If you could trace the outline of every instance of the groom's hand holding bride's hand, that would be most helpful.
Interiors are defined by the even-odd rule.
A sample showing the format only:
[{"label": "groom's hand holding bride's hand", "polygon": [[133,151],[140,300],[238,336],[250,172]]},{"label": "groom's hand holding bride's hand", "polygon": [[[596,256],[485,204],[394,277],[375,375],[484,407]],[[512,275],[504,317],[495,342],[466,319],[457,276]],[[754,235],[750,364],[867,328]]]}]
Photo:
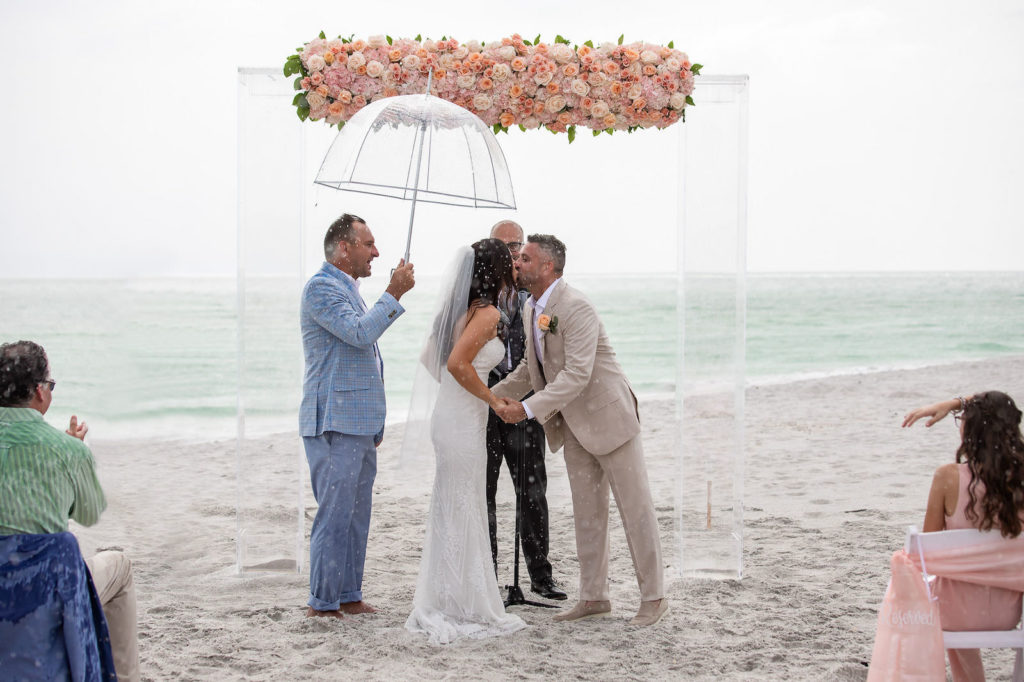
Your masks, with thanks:
[{"label": "groom's hand holding bride's hand", "polygon": [[406,263],[404,259],[400,259],[398,266],[392,272],[390,282],[385,291],[390,294],[397,300],[404,294],[414,287],[415,283],[414,272],[414,267],[412,263]]},{"label": "groom's hand holding bride's hand", "polygon": [[526,411],[521,402],[509,400],[503,398],[500,406],[494,408],[497,415],[504,421],[510,424],[514,424],[527,419]]}]

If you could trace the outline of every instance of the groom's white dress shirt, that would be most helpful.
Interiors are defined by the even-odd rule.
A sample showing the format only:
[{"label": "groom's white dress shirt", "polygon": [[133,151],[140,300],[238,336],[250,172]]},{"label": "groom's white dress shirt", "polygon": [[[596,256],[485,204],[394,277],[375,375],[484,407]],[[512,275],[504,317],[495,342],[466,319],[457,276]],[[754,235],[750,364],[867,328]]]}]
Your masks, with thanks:
[{"label": "groom's white dress shirt", "polygon": [[[562,278],[558,278],[546,289],[539,299],[535,299],[531,296],[527,302],[534,310],[533,321],[533,340],[535,353],[534,354],[539,364],[543,367],[543,360],[541,352],[541,343],[543,332],[540,328],[537,320],[544,310],[552,292]],[[534,419],[535,415],[526,403],[523,403],[524,411],[529,419]]]}]

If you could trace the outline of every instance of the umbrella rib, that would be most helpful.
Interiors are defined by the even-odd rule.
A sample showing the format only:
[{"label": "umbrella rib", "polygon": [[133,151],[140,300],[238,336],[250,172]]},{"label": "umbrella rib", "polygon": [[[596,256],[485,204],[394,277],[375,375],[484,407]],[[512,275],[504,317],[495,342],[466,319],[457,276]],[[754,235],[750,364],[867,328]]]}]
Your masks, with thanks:
[{"label": "umbrella rib", "polygon": [[476,183],[475,164],[471,145],[467,137],[465,126],[460,126],[460,130],[462,133],[466,144],[466,148],[469,155],[471,175],[473,204],[474,208],[479,208],[478,203],[478,197]]}]

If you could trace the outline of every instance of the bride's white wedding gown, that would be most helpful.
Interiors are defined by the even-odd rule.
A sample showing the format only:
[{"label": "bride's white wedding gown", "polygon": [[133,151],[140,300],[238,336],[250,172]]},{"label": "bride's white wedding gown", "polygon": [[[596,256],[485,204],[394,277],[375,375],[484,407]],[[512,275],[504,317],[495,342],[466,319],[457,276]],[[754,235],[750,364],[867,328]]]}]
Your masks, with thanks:
[{"label": "bride's white wedding gown", "polygon": [[[427,633],[433,643],[449,643],[460,637],[481,638],[509,633],[524,627],[525,623],[516,615],[506,614],[494,572],[489,541],[485,493],[487,454],[485,441],[488,406],[461,387],[448,372],[444,370],[431,423],[431,436],[436,456],[436,472],[413,608],[406,624],[408,631]],[[495,337],[483,346],[472,363],[484,384],[490,369],[500,362],[505,352],[504,344]]]}]

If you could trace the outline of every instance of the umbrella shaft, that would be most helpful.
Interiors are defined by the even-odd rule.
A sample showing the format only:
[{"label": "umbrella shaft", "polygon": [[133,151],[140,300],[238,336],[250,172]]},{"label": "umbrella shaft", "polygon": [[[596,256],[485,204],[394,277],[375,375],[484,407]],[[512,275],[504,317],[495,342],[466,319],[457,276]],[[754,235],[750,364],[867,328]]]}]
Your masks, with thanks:
[{"label": "umbrella shaft", "polygon": [[414,182],[406,247],[404,259],[407,264],[410,257],[411,243],[419,181],[421,164],[423,149],[426,133],[427,121],[421,122],[419,146],[417,156]]}]

